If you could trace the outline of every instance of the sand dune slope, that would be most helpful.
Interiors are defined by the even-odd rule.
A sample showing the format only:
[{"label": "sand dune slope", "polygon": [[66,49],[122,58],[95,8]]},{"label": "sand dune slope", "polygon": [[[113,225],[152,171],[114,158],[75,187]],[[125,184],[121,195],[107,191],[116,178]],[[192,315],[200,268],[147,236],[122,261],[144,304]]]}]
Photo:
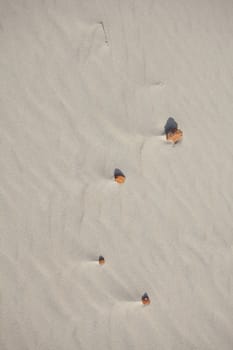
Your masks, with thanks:
[{"label": "sand dune slope", "polygon": [[[231,1],[109,0],[6,1],[0,0],[0,166],[1,259],[0,308],[0,350],[90,350],[94,349],[109,350],[233,350],[233,225],[232,221],[233,203],[232,166],[233,94],[233,5]],[[164,126],[169,116],[174,117],[185,134],[183,141],[175,146],[165,141]],[[126,174],[126,181],[122,186],[113,181],[114,168],[119,168]],[[151,304],[145,307],[139,302],[144,291],[150,295]],[[98,265],[99,254],[105,257],[105,266]]]}]

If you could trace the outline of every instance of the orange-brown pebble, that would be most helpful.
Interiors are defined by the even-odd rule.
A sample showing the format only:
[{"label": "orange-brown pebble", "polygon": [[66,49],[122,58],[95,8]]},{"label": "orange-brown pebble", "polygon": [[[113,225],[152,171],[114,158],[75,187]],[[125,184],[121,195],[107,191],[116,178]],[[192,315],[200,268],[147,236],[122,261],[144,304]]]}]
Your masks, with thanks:
[{"label": "orange-brown pebble", "polygon": [[182,140],[183,134],[183,132],[179,129],[174,129],[170,131],[166,134],[166,136],[167,140],[176,143]]},{"label": "orange-brown pebble", "polygon": [[115,181],[120,184],[124,183],[125,181],[125,176],[120,175],[115,177]]},{"label": "orange-brown pebble", "polygon": [[99,256],[99,264],[102,265],[105,263],[105,260],[103,256]]},{"label": "orange-brown pebble", "polygon": [[143,305],[149,305],[150,303],[150,299],[147,293],[144,293],[144,294],[141,299]]}]

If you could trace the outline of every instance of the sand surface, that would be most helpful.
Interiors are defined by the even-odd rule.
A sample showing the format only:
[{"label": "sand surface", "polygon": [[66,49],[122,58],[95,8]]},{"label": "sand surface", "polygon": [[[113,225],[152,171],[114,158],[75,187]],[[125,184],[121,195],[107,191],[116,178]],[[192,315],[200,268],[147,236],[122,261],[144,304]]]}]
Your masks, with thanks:
[{"label": "sand surface", "polygon": [[[0,350],[233,350],[233,150],[233,4],[231,0],[95,0],[0,0],[0,253]],[[172,115],[184,133],[184,141],[174,146],[166,141],[163,132],[166,121]],[[126,181],[122,186],[113,181],[114,168],[120,168],[126,176]],[[152,300],[150,306],[143,306],[139,300],[146,291]],[[105,257],[105,266],[98,265],[99,254]]]}]

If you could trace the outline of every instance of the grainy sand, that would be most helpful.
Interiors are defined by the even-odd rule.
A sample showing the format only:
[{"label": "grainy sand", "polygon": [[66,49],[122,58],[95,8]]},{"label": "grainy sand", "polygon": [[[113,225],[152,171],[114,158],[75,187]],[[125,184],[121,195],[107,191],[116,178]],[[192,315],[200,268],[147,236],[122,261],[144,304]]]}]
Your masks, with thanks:
[{"label": "grainy sand", "polygon": [[[233,115],[233,3],[229,0],[153,0],[92,0],[0,0],[0,227],[1,231],[0,294],[0,350],[233,350],[233,180]],[[174,146],[166,141],[162,131],[169,116],[173,116],[184,133],[183,142]],[[113,181],[114,168],[119,168],[126,174],[126,182],[122,186]],[[149,306],[142,306],[140,298],[145,291],[152,298]],[[99,254],[105,257],[105,266],[98,265]]]}]

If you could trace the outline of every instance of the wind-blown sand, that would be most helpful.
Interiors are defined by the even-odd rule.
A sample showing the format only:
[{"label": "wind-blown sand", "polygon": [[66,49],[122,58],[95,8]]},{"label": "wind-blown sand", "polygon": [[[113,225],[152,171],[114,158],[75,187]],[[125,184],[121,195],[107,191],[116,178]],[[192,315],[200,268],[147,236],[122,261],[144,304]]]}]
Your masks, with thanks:
[{"label": "wind-blown sand", "polygon": [[[233,115],[233,3],[229,0],[153,0],[126,0],[8,1],[0,0],[0,165],[1,260],[0,265],[0,350],[131,350],[233,350],[233,180]],[[184,133],[183,142],[174,146],[166,141],[162,131],[169,116],[173,116]],[[120,185],[113,181],[114,168],[120,168],[126,175],[126,184]],[[139,300],[146,291],[152,300],[150,306],[143,306]],[[98,265],[99,254],[105,257],[105,266]]]}]

